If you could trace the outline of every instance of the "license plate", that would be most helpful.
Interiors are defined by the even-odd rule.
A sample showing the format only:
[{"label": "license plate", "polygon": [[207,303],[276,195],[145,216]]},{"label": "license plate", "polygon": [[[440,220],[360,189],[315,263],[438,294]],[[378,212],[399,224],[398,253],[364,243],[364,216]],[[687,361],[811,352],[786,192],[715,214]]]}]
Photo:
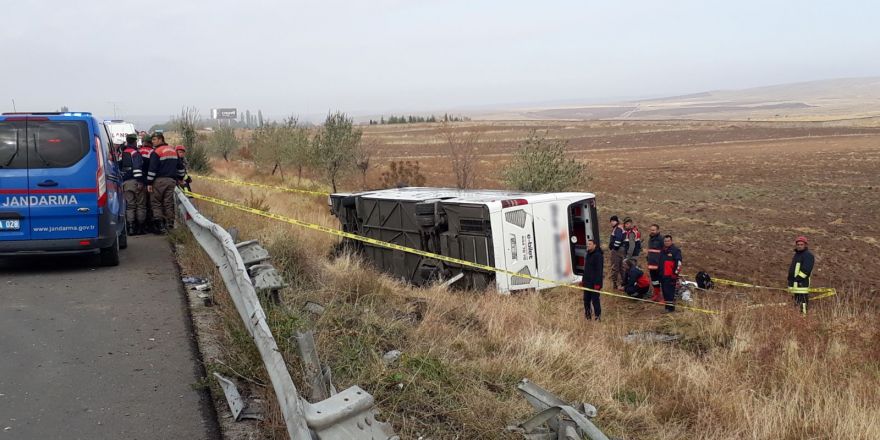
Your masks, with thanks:
[{"label": "license plate", "polygon": [[16,219],[12,220],[0,220],[0,231],[18,231],[20,228],[20,220]]}]

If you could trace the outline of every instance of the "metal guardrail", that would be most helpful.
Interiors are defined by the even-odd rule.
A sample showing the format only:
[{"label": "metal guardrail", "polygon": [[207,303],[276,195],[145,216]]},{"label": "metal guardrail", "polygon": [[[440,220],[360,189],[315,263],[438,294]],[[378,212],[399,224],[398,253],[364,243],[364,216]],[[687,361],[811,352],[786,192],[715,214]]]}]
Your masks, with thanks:
[{"label": "metal guardrail", "polygon": [[278,400],[289,436],[294,440],[331,440],[384,439],[393,440],[398,438],[389,425],[376,420],[375,402],[371,395],[356,385],[314,404],[301,398],[293,382],[277,344],[266,321],[266,316],[258,298],[257,293],[239,249],[228,232],[199,213],[182,190],[178,188],[174,191],[180,217],[218,268],[233,302],[247,329],[258,349]]}]

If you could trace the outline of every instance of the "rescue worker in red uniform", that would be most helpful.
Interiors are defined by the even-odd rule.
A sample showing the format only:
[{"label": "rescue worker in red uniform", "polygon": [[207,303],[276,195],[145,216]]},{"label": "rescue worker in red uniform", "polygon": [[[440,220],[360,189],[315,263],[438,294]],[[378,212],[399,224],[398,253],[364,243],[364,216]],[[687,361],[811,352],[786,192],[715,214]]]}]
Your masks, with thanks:
[{"label": "rescue worker in red uniform", "polygon": [[147,175],[148,191],[151,195],[152,211],[153,211],[155,232],[161,234],[167,233],[168,228],[173,228],[175,215],[174,209],[174,189],[183,178],[185,171],[175,148],[166,144],[162,133],[156,133],[151,137],[155,147],[150,157],[150,165]]},{"label": "rescue worker in red uniform", "polygon": [[127,233],[131,236],[140,235],[143,230],[143,226],[146,221],[146,181],[143,169],[143,159],[137,147],[137,135],[129,133],[126,137],[126,143],[120,156],[120,169],[122,173],[124,195],[126,203],[126,219]]},{"label": "rescue worker in red uniform", "polygon": [[647,266],[650,276],[653,293],[651,300],[657,302],[662,302],[661,276],[659,263],[660,261],[660,254],[663,247],[663,238],[659,233],[661,228],[656,224],[652,224],[649,229],[649,238],[647,254]]},{"label": "rescue worker in red uniform", "polygon": [[625,292],[628,296],[636,298],[644,298],[647,294],[651,285],[651,282],[648,277],[641,268],[639,268],[635,260],[631,259],[626,259],[625,264],[626,270],[624,280]]},{"label": "rescue worker in red uniform", "polygon": [[676,311],[674,306],[676,288],[682,264],[682,252],[673,244],[673,239],[671,235],[664,235],[664,246],[661,250],[659,263],[661,272],[661,288],[665,305],[665,309],[667,313]]},{"label": "rescue worker in red uniform", "polygon": [[808,242],[806,236],[798,236],[795,241],[795,250],[789,270],[787,280],[790,293],[794,294],[796,304],[801,309],[803,314],[807,313],[808,298],[811,274],[814,268],[815,259],[812,253],[808,249]]}]

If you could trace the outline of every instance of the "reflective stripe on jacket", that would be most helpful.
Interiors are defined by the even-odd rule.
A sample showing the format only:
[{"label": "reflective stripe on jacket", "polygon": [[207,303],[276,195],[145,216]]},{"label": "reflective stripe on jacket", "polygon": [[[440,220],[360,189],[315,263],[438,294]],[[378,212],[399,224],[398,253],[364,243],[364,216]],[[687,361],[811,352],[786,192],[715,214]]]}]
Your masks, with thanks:
[{"label": "reflective stripe on jacket", "polygon": [[627,258],[637,257],[640,253],[641,249],[641,235],[636,226],[632,226],[631,230],[624,232],[624,239],[622,247]]},{"label": "reflective stripe on jacket", "polygon": [[659,269],[660,255],[663,245],[663,237],[659,233],[654,236],[649,236],[649,239],[647,255],[647,268],[650,270],[655,270]]},{"label": "reflective stripe on jacket", "polygon": [[664,278],[670,278],[674,279],[677,278],[681,270],[682,262],[682,254],[679,248],[672,244],[670,247],[662,249],[660,255],[660,264],[661,276]]},{"label": "reflective stripe on jacket", "polygon": [[166,144],[162,144],[154,149],[150,157],[150,161],[149,170],[147,174],[147,179],[148,183],[152,183],[155,179],[164,177],[179,180],[183,178],[185,174],[185,170],[175,148]]},{"label": "reflective stripe on jacket", "polygon": [[790,292],[800,294],[809,292],[811,274],[814,267],[815,259],[813,255],[808,249],[801,251],[796,251],[792,259],[788,275],[788,284]]}]

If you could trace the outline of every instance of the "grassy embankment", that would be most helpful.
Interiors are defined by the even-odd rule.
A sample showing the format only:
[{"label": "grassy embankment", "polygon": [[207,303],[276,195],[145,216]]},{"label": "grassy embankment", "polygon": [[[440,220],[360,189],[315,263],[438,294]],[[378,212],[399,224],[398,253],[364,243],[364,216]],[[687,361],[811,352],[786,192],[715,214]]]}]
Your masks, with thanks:
[{"label": "grassy embankment", "polygon": [[[562,288],[538,294],[501,296],[486,292],[452,292],[439,287],[417,289],[385,277],[353,256],[330,257],[336,240],[330,236],[201,202],[198,207],[218,224],[238,227],[242,240],[256,238],[266,246],[292,286],[283,293],[283,306],[269,309],[269,321],[300,390],[306,390],[291,337],[295,330],[316,328],[321,357],[332,367],[337,388],[358,384],[375,396],[381,410],[403,438],[517,438],[504,432],[503,427],[532,413],[513,385],[525,376],[568,400],[593,403],[599,410],[597,424],[611,436],[623,439],[796,439],[809,438],[880,439],[880,352],[876,305],[862,292],[846,292],[820,304],[804,319],[791,307],[742,308],[759,300],[753,295],[704,294],[704,305],[729,311],[715,316],[686,312],[663,318],[655,306],[604,298],[605,317],[602,323],[583,322],[579,292]],[[337,228],[338,224],[327,212],[326,199],[273,192],[262,201],[258,191],[199,181],[194,189],[205,194],[266,207],[276,213]],[[223,332],[229,349],[221,363],[208,360],[208,369],[235,373],[263,383],[267,380],[256,353],[221,285],[217,287],[218,312],[225,316]],[[186,244],[181,258],[185,272],[220,277],[192,239],[179,232],[174,236]],[[641,328],[683,336],[674,344],[624,343],[621,337]],[[220,175],[278,184],[276,180],[246,170],[221,167]],[[277,411],[264,425],[270,436],[285,436]],[[380,355],[394,348],[406,353],[397,365],[384,366]],[[318,318],[301,311],[305,300],[325,304],[326,312]],[[770,303],[786,299],[772,295]],[[259,393],[272,393],[269,389],[257,387]]]}]

